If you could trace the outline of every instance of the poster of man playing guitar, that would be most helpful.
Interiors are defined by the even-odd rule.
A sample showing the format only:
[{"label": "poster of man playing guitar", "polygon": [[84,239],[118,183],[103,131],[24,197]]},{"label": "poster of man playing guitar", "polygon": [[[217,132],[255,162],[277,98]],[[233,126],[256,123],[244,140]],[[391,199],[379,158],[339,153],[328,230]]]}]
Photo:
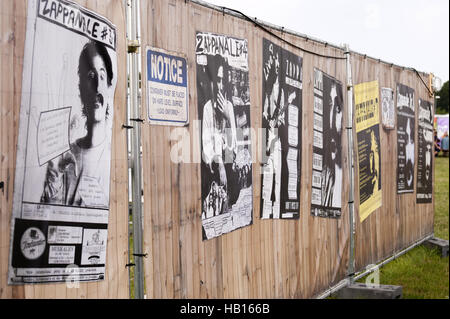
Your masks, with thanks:
[{"label": "poster of man playing guitar", "polygon": [[301,136],[301,118],[302,58],[287,51],[265,39],[263,43],[263,114],[262,125],[265,136],[265,142],[263,146],[263,170],[261,214],[261,218],[298,218],[300,193],[299,184],[300,180]]}]

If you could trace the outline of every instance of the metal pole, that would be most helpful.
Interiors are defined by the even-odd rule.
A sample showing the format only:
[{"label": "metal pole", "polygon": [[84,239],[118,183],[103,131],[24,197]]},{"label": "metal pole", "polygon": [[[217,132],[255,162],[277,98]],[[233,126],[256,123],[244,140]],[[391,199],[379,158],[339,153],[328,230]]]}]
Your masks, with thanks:
[{"label": "metal pole", "polygon": [[350,251],[348,271],[348,275],[352,276],[355,271],[354,244],[355,227],[354,216],[354,182],[353,178],[354,174],[353,147],[353,90],[351,64],[350,58],[351,58],[350,52],[348,44],[345,44],[346,67],[347,73],[347,126],[348,148],[349,177],[349,198],[348,202],[349,208],[349,216],[350,238]]},{"label": "metal pole", "polygon": [[[144,295],[143,256],[142,219],[142,196],[141,175],[142,171],[141,166],[141,135],[140,130],[141,130],[139,122],[136,121],[130,125],[133,126],[131,137],[132,189],[132,209],[133,231],[133,253],[135,262],[134,283],[135,299],[143,299]],[[130,30],[128,42],[128,52],[130,59],[130,67],[128,71],[129,76],[130,94],[130,110],[131,118],[140,119],[139,90],[139,64],[137,63],[139,58],[139,42],[137,28],[137,17],[138,13],[137,8],[137,0],[129,0],[127,7],[130,14],[129,26]]]}]

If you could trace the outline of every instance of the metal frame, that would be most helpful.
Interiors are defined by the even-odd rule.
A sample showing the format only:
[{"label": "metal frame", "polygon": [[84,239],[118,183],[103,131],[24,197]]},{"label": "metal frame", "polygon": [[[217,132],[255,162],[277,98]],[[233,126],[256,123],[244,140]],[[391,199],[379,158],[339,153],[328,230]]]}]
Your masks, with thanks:
[{"label": "metal frame", "polygon": [[348,151],[349,187],[349,196],[348,200],[349,210],[350,244],[348,272],[349,276],[353,275],[355,269],[354,246],[355,227],[354,200],[354,166],[353,149],[354,145],[353,140],[353,90],[352,75],[349,44],[344,45],[346,60],[347,86],[347,125]]},{"label": "metal frame", "polygon": [[134,264],[135,268],[134,273],[134,299],[144,299],[144,281],[143,262],[142,258],[144,258],[143,247],[142,184],[141,149],[141,128],[139,122],[130,123],[131,119],[140,119],[141,111],[139,85],[139,75],[141,72],[141,67],[139,51],[140,42],[139,4],[139,0],[127,0],[126,4],[128,21],[127,26],[127,37],[129,88],[129,95],[127,109],[127,121],[129,126],[134,126],[128,136],[128,143],[131,148],[130,154],[131,178],[132,209],[133,237],[133,247]]},{"label": "metal frame", "polygon": [[371,273],[390,262],[398,258],[409,251],[416,247],[420,245],[424,242],[434,237],[434,233],[427,236],[417,241],[408,247],[404,249],[397,253],[394,252],[393,256],[390,257],[377,264],[370,268],[357,273],[350,277],[346,278],[341,281],[336,285],[328,289],[321,294],[315,297],[317,299],[323,299],[328,297],[339,290],[346,287],[355,281]]}]

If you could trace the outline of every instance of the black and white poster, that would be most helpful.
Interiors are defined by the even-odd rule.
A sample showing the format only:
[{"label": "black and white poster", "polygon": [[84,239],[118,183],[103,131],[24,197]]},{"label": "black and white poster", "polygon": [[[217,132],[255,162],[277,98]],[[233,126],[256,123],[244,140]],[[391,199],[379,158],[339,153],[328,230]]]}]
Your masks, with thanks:
[{"label": "black and white poster", "polygon": [[394,96],[394,92],[395,91],[390,88],[381,87],[381,91],[382,113],[382,124],[385,129],[394,129],[395,127],[395,117]]},{"label": "black and white poster", "polygon": [[433,123],[434,117],[431,103],[425,100],[419,99],[419,105],[418,112],[419,110],[418,123],[418,151],[417,174],[417,180],[416,199],[417,203],[432,203],[432,167],[433,145]]},{"label": "black and white poster", "polygon": [[263,109],[262,126],[263,130],[262,157],[263,170],[262,175],[261,210],[261,218],[265,219],[292,218],[299,218],[300,212],[301,143],[302,104],[302,58],[282,48],[266,39],[263,39],[263,74],[262,93]]},{"label": "black and white poster", "polygon": [[311,213],[313,216],[337,218],[341,217],[341,204],[343,176],[342,153],[343,109],[343,98],[342,85],[339,81],[317,69],[314,69],[314,97],[313,114],[314,118],[313,131],[312,185],[311,204]]},{"label": "black and white poster", "polygon": [[107,231],[109,211],[111,144],[115,89],[117,80],[116,29],[107,19],[72,2],[63,0],[34,0],[28,2],[28,10],[18,142],[13,204],[9,278],[9,284],[63,282],[69,278],[74,279],[74,270],[79,281],[93,281],[103,279],[105,274]]},{"label": "black and white poster", "polygon": [[396,101],[397,115],[397,193],[412,193],[414,190],[414,176],[415,154],[415,116],[414,95],[414,91],[413,89],[401,84],[397,84],[397,97]]},{"label": "black and white poster", "polygon": [[198,111],[201,122],[201,149],[202,227],[204,240],[213,238],[251,224],[252,220],[253,199],[252,186],[252,168],[250,118],[250,105],[248,59],[248,47],[247,40],[217,34],[197,32],[196,37],[196,58]]}]

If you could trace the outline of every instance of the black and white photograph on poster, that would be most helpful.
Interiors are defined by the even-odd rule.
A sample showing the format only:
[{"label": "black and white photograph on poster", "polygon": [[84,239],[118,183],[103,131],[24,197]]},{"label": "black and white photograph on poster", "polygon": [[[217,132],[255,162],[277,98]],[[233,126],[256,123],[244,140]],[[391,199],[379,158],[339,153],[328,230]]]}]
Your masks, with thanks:
[{"label": "black and white photograph on poster", "polygon": [[397,100],[396,98],[397,117],[397,193],[410,193],[414,192],[415,139],[415,114],[414,93],[413,89],[401,84],[397,84]]},{"label": "black and white photograph on poster", "polygon": [[318,69],[314,69],[314,109],[313,142],[313,163],[312,182],[311,205],[311,215],[320,217],[339,218],[341,214],[342,203],[341,205],[343,175],[342,156],[343,106],[343,99],[342,84],[332,77],[324,73]]},{"label": "black and white photograph on poster", "polygon": [[302,58],[263,38],[263,72],[262,91],[263,95],[262,118],[263,138],[264,138],[262,154],[261,219],[299,218],[300,214],[301,143],[302,105]]},{"label": "black and white photograph on poster", "polygon": [[210,239],[251,224],[253,211],[251,138],[250,127],[250,105],[247,40],[210,33],[196,32],[196,62],[197,80],[198,112],[201,123],[201,145],[202,231],[203,240]]},{"label": "black and white photograph on poster", "polygon": [[[15,249],[17,243],[11,243],[10,260],[24,260],[18,264],[10,264],[9,284],[20,284],[26,282],[64,282],[66,265],[74,264],[84,270],[77,252],[81,248],[82,229],[101,224],[106,233],[109,213],[111,150],[111,142],[114,108],[114,97],[117,79],[116,28],[109,20],[73,2],[65,0],[30,0],[28,4],[28,10],[18,144],[13,203],[12,226],[12,238],[21,234],[17,224],[30,223],[30,233],[40,237],[39,231],[31,231],[33,222],[44,223],[44,228],[53,225],[44,233],[45,243],[44,257],[29,259],[21,249]],[[104,278],[105,266],[104,262],[97,264],[97,271],[86,280],[99,280]],[[41,273],[49,275],[42,277],[35,276],[40,267],[47,269]],[[71,243],[65,247],[53,246],[62,244],[67,240]],[[76,226],[64,225],[76,222]],[[27,271],[31,268],[36,271]]]},{"label": "black and white photograph on poster", "polygon": [[394,92],[395,91],[390,88],[386,88],[382,87],[381,90],[382,113],[382,124],[385,129],[394,129],[395,127],[395,120],[394,115],[395,117],[394,100]]},{"label": "black and white photograph on poster", "polygon": [[418,121],[418,150],[417,173],[416,200],[417,203],[432,203],[432,175],[433,129],[434,114],[433,113],[432,104],[428,101],[421,99],[418,100],[419,105],[418,112],[419,110]]}]

